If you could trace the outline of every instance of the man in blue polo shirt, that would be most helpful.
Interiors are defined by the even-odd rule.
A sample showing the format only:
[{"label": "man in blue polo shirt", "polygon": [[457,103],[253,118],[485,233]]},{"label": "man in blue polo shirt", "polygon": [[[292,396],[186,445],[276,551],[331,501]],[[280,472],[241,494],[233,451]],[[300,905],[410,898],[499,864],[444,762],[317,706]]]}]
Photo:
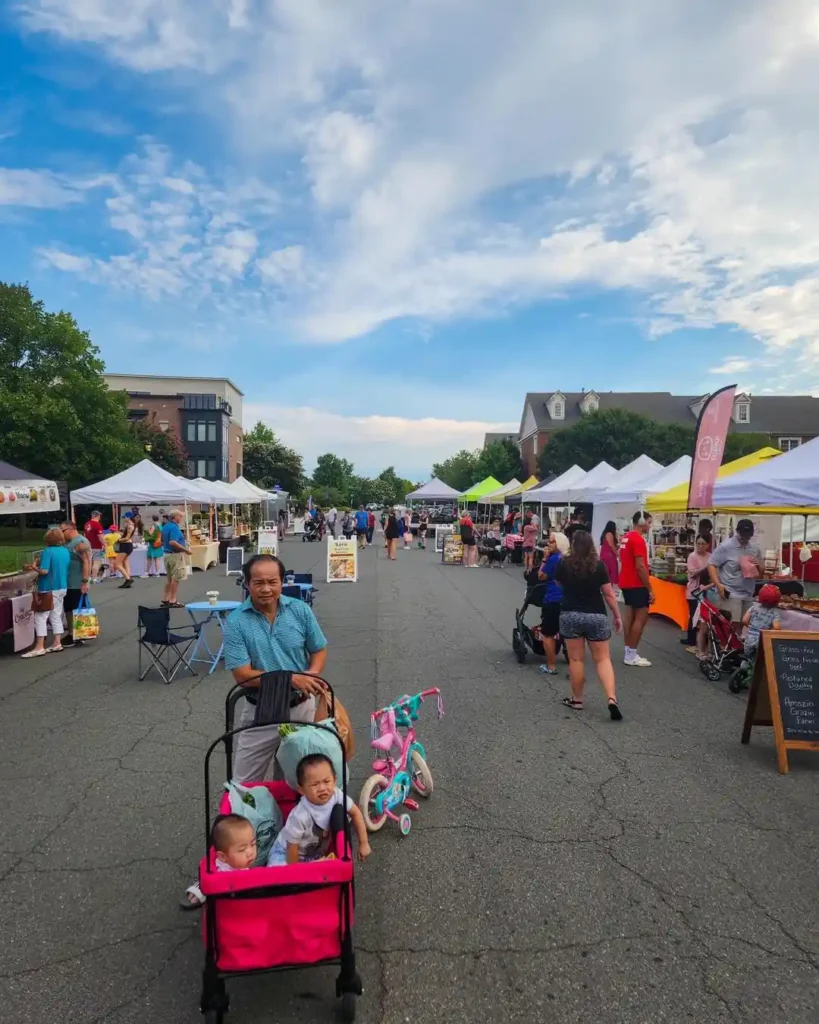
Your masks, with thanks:
[{"label": "man in blue polo shirt", "polygon": [[[299,599],[282,596],[284,568],[280,560],[271,555],[254,555],[245,565],[243,570],[250,597],[227,618],[224,648],[226,668],[232,671],[235,683],[258,689],[258,674],[272,671],[294,671],[293,687],[302,694],[302,702],[291,709],[291,720],[309,722],[314,720],[317,696],[324,690],[323,684],[303,673],[322,674],[326,663],[326,640],[311,608]],[[259,782],[266,777],[279,743],[278,726],[269,726],[240,733],[236,739],[236,753],[233,766],[233,780],[239,782]],[[251,724],[255,714],[255,705],[244,699],[239,725]]]},{"label": "man in blue polo shirt", "polygon": [[[295,673],[292,678],[293,687],[301,693],[303,701],[290,709],[291,721],[314,722],[318,695],[326,689],[320,682],[302,673],[322,674],[326,663],[326,640],[310,607],[299,599],[282,596],[284,566],[278,558],[268,554],[256,554],[243,565],[244,580],[250,596],[226,621],[224,651],[226,668],[232,671],[235,683],[258,689],[258,674],[270,671],[289,671]],[[278,726],[266,726],[241,732],[236,738],[232,780],[241,783],[261,782],[267,777],[279,743]],[[202,906],[206,900],[197,882],[187,888],[182,904],[183,909],[192,910]],[[250,725],[255,718],[255,705],[245,698],[238,725]]]}]

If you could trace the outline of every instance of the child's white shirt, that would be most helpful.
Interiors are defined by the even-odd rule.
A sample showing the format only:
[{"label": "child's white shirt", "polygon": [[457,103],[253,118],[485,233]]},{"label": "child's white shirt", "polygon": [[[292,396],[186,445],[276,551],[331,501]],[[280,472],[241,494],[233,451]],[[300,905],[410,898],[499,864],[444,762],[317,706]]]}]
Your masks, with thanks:
[{"label": "child's white shirt", "polygon": [[[268,864],[272,862],[275,854],[281,855],[286,852],[288,844],[299,844],[299,861],[313,860],[323,855],[323,849],[329,828],[333,808],[338,805],[343,805],[343,793],[337,786],[332,797],[325,804],[319,805],[310,802],[303,796],[288,817],[286,822],[275,840],[271,849]],[[347,797],[346,808],[348,815],[354,805],[351,798]]]}]

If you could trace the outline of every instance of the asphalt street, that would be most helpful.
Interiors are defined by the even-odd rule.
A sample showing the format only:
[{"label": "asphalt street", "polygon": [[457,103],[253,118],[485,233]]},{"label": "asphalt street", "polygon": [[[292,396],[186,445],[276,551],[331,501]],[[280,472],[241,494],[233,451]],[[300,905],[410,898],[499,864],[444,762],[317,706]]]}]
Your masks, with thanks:
[{"label": "asphalt street", "polygon": [[[790,776],[779,776],[769,730],[758,730],[749,748],[739,744],[745,700],[704,679],[677,642],[676,627],[652,621],[642,650],[654,663],[653,669],[625,669],[620,638],[614,641],[623,723],[610,722],[602,694],[592,679],[582,714],[561,707],[567,673],[551,678],[515,661],[510,642],[515,606],[524,596],[521,571],[443,567],[432,552],[402,551],[392,564],[378,543],[362,554],[359,583],[320,585],[316,611],[329,639],[328,674],[356,722],[359,752],[353,764],[353,795],[369,773],[368,713],[402,693],[440,684],[447,706],[442,722],[426,707],[419,728],[435,779],[435,793],[414,815],[413,832],[403,839],[390,823],[374,838],[372,858],[358,869],[356,945],[365,988],[358,1015],[363,1024],[522,1022],[815,1024],[819,1017],[819,757],[792,755]],[[102,620],[103,637],[81,649],[27,661],[0,653],[0,771],[6,805],[0,835],[0,1021],[20,1024],[195,1024],[203,953],[197,915],[177,909],[203,850],[203,755],[221,728],[227,673],[137,682],[136,607],[157,602],[161,583],[140,579],[130,592],[107,583],[91,591]],[[319,969],[233,981],[229,1021],[244,1024],[333,1021],[333,970]],[[282,549],[287,566],[323,575],[325,547],[288,540]],[[207,589],[234,598],[234,582],[216,568],[183,584],[181,600],[204,599]]]}]

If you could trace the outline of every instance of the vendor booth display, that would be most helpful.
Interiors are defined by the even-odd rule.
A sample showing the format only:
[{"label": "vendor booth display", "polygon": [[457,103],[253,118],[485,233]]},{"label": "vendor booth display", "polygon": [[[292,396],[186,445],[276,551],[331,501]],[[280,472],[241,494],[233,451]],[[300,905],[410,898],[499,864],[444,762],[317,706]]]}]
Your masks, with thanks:
[{"label": "vendor booth display", "polygon": [[0,460],[0,515],[21,514],[56,511],[61,507],[56,482],[40,478],[33,474]]},{"label": "vendor booth display", "polygon": [[[44,479],[5,462],[0,462],[0,516],[58,511],[61,506],[56,482]],[[15,652],[30,647],[34,640],[32,595],[36,582],[36,574],[30,571],[16,571],[0,576],[0,634],[13,631],[13,648]]]},{"label": "vendor booth display", "polygon": [[149,460],[145,459],[126,470],[98,483],[72,491],[70,497],[72,505],[125,505],[155,503],[197,503],[203,500],[201,489],[191,481],[175,476]]}]

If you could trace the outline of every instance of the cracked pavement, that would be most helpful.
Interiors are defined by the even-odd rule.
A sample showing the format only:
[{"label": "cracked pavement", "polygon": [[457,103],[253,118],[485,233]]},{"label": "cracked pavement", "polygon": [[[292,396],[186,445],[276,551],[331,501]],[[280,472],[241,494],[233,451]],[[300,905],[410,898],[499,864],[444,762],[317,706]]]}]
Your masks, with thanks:
[{"label": "cracked pavement", "polygon": [[[440,684],[448,713],[440,723],[428,705],[419,726],[435,781],[435,794],[413,816],[413,832],[403,839],[389,822],[373,841],[374,855],[357,872],[356,947],[365,989],[357,1017],[366,1024],[553,1021],[814,1024],[819,1018],[819,757],[793,753],[791,775],[779,777],[769,730],[755,730],[750,747],[739,744],[745,701],[706,681],[677,642],[677,628],[652,620],[642,649],[655,663],[648,671],[623,668],[621,639],[613,641],[623,723],[611,723],[592,674],[582,714],[559,705],[568,688],[563,664],[555,678],[516,663],[510,645],[514,611],[524,592],[519,568],[480,572],[441,566],[432,552],[402,551],[393,565],[378,544],[361,555],[361,578],[355,586],[322,584],[325,547],[288,540],[282,552],[288,567],[314,571],[320,591],[316,610],[330,642],[328,673],[357,725],[358,754],[351,768],[353,797],[369,773],[368,712],[402,693]],[[181,676],[167,687],[154,674],[137,683],[136,605],[158,600],[158,581],[140,580],[130,592],[105,584],[91,593],[101,614],[103,637],[83,648],[28,662],[0,654],[0,773],[8,806],[0,836],[0,1017],[11,1024],[192,1024],[197,1021],[202,949],[197,916],[177,909],[203,849],[203,752],[220,731],[228,675]],[[230,1021],[245,1024],[334,1020],[334,970],[319,969],[232,981]],[[215,569],[183,584],[182,600],[202,599],[210,588],[234,598],[235,584]],[[223,761],[216,759],[212,781],[218,788]]]}]

